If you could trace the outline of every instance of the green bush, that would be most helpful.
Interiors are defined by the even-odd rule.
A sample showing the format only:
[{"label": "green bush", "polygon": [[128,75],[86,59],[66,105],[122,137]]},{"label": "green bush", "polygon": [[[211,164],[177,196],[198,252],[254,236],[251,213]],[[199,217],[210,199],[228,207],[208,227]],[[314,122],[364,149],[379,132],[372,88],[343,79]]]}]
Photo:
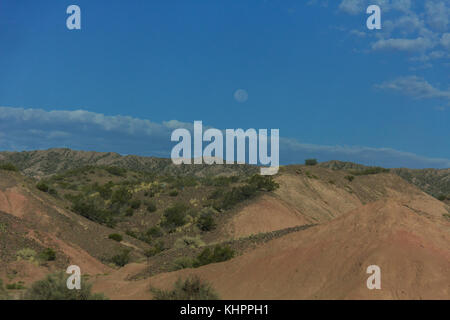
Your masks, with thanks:
[{"label": "green bush", "polygon": [[156,226],[153,226],[147,230],[147,235],[151,237],[156,238],[163,236],[163,232],[160,227]]},{"label": "green bush", "polygon": [[130,261],[130,250],[126,249],[120,253],[116,255],[111,258],[111,262],[115,264],[120,267],[122,267],[129,263]]},{"label": "green bush", "polygon": [[218,245],[214,247],[214,251],[209,248],[205,248],[197,257],[193,264],[194,267],[198,267],[209,264],[214,263],[226,261],[234,257],[234,250],[228,246]]},{"label": "green bush", "polygon": [[98,207],[95,203],[93,199],[81,196],[77,196],[70,199],[72,201],[72,205],[71,210],[93,221],[111,226],[113,226],[115,223],[114,219],[111,214],[104,210]]},{"label": "green bush", "polygon": [[106,300],[105,296],[102,294],[95,294],[91,293],[91,285],[85,282],[83,277],[81,281],[81,289],[79,290],[75,289],[71,290],[67,288],[67,280],[70,275],[60,272],[60,273],[48,275],[44,280],[37,281],[28,289],[24,295],[24,299],[29,300]]},{"label": "green bush", "polygon": [[125,216],[129,217],[133,216],[134,212],[132,208],[130,207],[129,209],[128,207],[125,211]]},{"label": "green bush", "polygon": [[141,205],[141,201],[137,199],[133,200],[130,203],[130,207],[135,210],[139,209]]},{"label": "green bush", "polygon": [[155,212],[157,209],[156,205],[152,202],[151,202],[147,204],[147,211],[151,213]]},{"label": "green bush", "polygon": [[121,242],[123,239],[122,235],[115,233],[114,234],[110,234],[108,237],[108,238],[118,242]]},{"label": "green bush", "polygon": [[441,201],[445,201],[447,198],[447,196],[445,195],[440,195],[436,198]]},{"label": "green bush", "polygon": [[219,206],[218,209],[229,209],[231,208],[238,203],[247,199],[249,199],[256,195],[257,192],[257,188],[253,185],[246,185],[238,187],[234,187],[229,191],[224,194],[222,201]]},{"label": "green bush", "polygon": [[56,260],[56,253],[54,250],[50,248],[47,248],[40,252],[38,258],[42,261],[48,262],[46,261],[52,261]]},{"label": "green bush", "polygon": [[174,197],[178,196],[179,192],[176,190],[172,190],[169,192],[169,196]]},{"label": "green bush", "polygon": [[174,262],[173,271],[174,271],[187,268],[192,268],[194,260],[188,257],[182,257],[177,259]]},{"label": "green bush", "polygon": [[22,290],[27,288],[24,286],[24,282],[22,281],[20,281],[16,283],[7,284],[6,287],[9,290]]},{"label": "green bush", "polygon": [[274,191],[280,186],[273,180],[272,176],[265,176],[257,174],[255,174],[249,179],[248,183],[252,186],[253,186],[258,190],[262,191],[263,190],[270,191]]},{"label": "green bush", "polygon": [[173,289],[168,291],[161,290],[152,288],[151,291],[154,296],[154,300],[217,300],[219,299],[217,294],[212,288],[209,283],[202,280],[197,276],[191,276],[184,280],[178,279]]},{"label": "green bush", "polygon": [[11,171],[15,172],[19,171],[17,167],[11,163],[3,163],[5,164],[0,164],[0,170]]},{"label": "green bush", "polygon": [[346,179],[350,182],[352,182],[353,181],[355,177],[352,175],[348,175],[344,177],[346,178],[344,179]]},{"label": "green bush", "polygon": [[186,220],[187,211],[190,210],[188,206],[182,203],[177,203],[170,207],[165,210],[164,213],[165,221],[163,222],[164,226],[168,227],[169,228],[174,228],[179,227],[185,225],[187,221]]},{"label": "green bush", "polygon": [[147,257],[151,257],[156,255],[165,250],[164,244],[165,243],[161,240],[155,243],[153,247],[144,251],[144,255]]},{"label": "green bush", "polygon": [[318,164],[318,163],[317,159],[306,159],[305,161],[305,165],[310,166],[314,166]]},{"label": "green bush", "polygon": [[112,203],[115,203],[121,205],[127,204],[130,199],[131,201],[132,196],[131,192],[124,186],[121,186],[121,187],[114,191],[111,199]]},{"label": "green bush", "polygon": [[216,228],[216,224],[212,212],[206,212],[202,213],[198,220],[197,225],[202,231],[210,231],[215,229]]},{"label": "green bush", "polygon": [[47,183],[43,182],[40,182],[36,185],[37,189],[38,189],[43,192],[49,192],[50,187],[49,187]]}]

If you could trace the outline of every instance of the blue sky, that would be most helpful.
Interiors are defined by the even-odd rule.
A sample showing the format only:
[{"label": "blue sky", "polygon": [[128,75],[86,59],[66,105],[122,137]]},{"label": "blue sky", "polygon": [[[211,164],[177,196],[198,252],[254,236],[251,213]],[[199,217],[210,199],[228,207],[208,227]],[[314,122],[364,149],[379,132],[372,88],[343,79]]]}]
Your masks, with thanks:
[{"label": "blue sky", "polygon": [[[190,126],[195,119],[215,128],[280,128],[280,163],[299,163],[309,156],[323,161],[337,159],[391,167],[450,167],[450,84],[450,0],[414,0],[334,0],[289,1],[261,0],[197,1],[40,0],[0,1],[0,150],[25,150],[60,147],[169,157],[171,148],[170,133],[176,126]],[[69,31],[66,27],[66,8],[73,3],[81,7],[82,29]],[[366,9],[369,4],[379,4],[382,11],[382,30],[368,30]],[[233,94],[241,88],[249,95],[246,101],[238,101]]]}]

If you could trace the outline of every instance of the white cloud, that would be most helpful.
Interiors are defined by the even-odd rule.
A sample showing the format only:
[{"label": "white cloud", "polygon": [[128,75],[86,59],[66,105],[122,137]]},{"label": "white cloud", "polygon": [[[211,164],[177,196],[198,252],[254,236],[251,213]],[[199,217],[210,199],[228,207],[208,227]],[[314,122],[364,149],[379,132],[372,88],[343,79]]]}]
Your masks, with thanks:
[{"label": "white cloud", "polygon": [[405,51],[422,51],[426,50],[435,46],[431,40],[423,37],[421,37],[414,39],[381,39],[376,42],[372,44],[372,50],[382,50],[389,49]]},{"label": "white cloud", "polygon": [[355,15],[359,13],[365,12],[364,7],[365,1],[363,0],[344,0],[339,4],[339,9],[347,13]]},{"label": "white cloud", "polygon": [[[186,123],[175,120],[159,123],[152,122],[148,120],[124,116],[108,116],[101,114],[82,110],[72,111],[48,111],[40,109],[31,109],[4,107],[0,107],[0,149],[7,150],[26,150],[45,149],[57,147],[66,147],[81,150],[90,150],[149,156],[170,157],[170,151],[174,144],[170,139],[171,132],[175,129],[181,127],[192,130],[193,123]],[[388,167],[450,167],[450,161],[446,159],[439,159],[423,157],[411,153],[403,152],[387,148],[376,148],[352,146],[330,146],[307,144],[301,143],[294,139],[280,138],[280,162],[285,163],[302,163],[304,159],[313,157],[323,161],[335,159],[345,161],[351,161],[369,165],[378,165]],[[435,95],[435,90],[428,88]],[[425,91],[422,95],[429,95]]]},{"label": "white cloud", "polygon": [[425,5],[427,20],[428,24],[433,28],[437,30],[443,31],[447,30],[449,25],[450,9],[444,1],[426,1]]},{"label": "white cloud", "polygon": [[391,90],[396,91],[408,96],[419,99],[434,98],[439,98],[450,99],[450,90],[441,90],[433,86],[428,82],[424,79],[416,76],[407,76],[405,77],[400,77],[396,79],[384,82],[376,86],[377,88]]}]

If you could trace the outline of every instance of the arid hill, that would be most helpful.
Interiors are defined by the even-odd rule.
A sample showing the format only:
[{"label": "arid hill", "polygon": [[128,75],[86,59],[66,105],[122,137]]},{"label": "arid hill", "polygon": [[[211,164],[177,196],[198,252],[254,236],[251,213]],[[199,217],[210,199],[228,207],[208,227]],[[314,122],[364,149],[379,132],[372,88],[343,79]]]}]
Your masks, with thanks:
[{"label": "arid hill", "polygon": [[[210,283],[222,299],[447,299],[450,295],[450,209],[446,202],[437,200],[393,172],[340,162],[311,166],[295,165],[282,167],[273,179],[252,174],[255,167],[236,166],[175,170],[169,160],[55,149],[26,153],[0,153],[0,162],[14,162],[23,172],[0,169],[0,277],[10,288],[10,296],[15,297],[33,282],[73,264],[81,266],[83,274],[89,274],[95,292],[100,292],[112,299],[152,299],[151,288],[168,289],[179,279],[195,273]],[[370,265],[379,265],[382,273],[382,290],[368,290],[366,268]],[[211,255],[219,247],[218,258]],[[126,259],[122,259],[121,252],[128,252]]]},{"label": "arid hill", "polygon": [[183,165],[179,166],[173,165],[172,161],[168,159],[130,155],[125,156],[112,152],[77,151],[77,150],[55,148],[46,150],[15,152],[0,152],[0,162],[9,163],[13,163],[25,174],[29,176],[38,178],[47,177],[54,174],[87,166],[115,166],[130,170],[156,173],[160,174],[183,175],[193,174],[198,176],[215,175],[239,174],[256,173],[258,169],[256,167],[247,165],[212,165]]}]

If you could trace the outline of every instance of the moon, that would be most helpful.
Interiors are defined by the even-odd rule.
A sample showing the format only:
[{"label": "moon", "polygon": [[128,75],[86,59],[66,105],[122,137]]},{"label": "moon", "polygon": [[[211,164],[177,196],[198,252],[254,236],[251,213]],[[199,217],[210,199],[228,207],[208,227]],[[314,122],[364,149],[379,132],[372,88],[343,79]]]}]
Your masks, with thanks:
[{"label": "moon", "polygon": [[248,94],[246,90],[242,89],[239,89],[235,91],[234,96],[235,100],[240,103],[244,103],[245,102],[248,100]]}]

